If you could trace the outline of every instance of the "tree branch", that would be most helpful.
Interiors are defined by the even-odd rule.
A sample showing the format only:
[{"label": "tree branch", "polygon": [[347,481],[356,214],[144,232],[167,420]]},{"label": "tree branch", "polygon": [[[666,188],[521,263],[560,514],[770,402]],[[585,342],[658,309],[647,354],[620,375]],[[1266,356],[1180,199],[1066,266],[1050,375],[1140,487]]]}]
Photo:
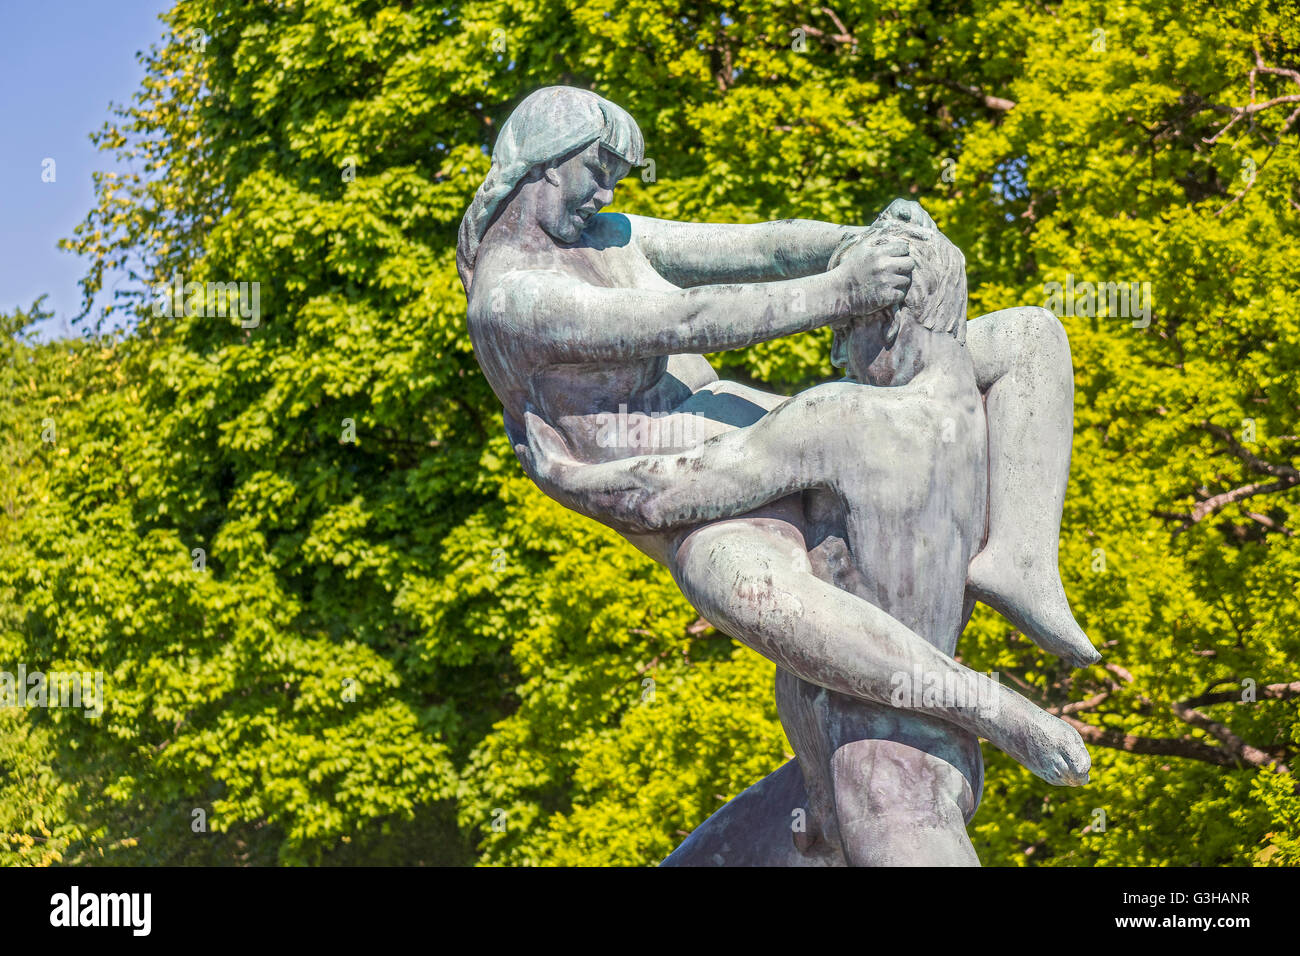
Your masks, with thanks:
[{"label": "tree branch", "polygon": [[1174,714],[1184,721],[1205,731],[1220,741],[1223,745],[1222,749],[1240,762],[1257,767],[1275,766],[1279,772],[1289,773],[1289,769],[1283,764],[1263,751],[1247,743],[1237,736],[1225,725],[1213,720],[1200,711],[1188,706],[1183,702],[1175,702],[1171,708]]},{"label": "tree branch", "polygon": [[1088,724],[1064,714],[1062,719],[1075,728],[1086,743],[1136,754],[1182,757],[1221,766],[1232,766],[1235,761],[1225,750],[1190,739],[1162,738],[1147,738],[1105,729]]},{"label": "tree branch", "polygon": [[[1195,707],[1238,700],[1240,691],[1208,693],[1169,705],[1174,716],[1218,739],[1223,746],[1217,747],[1189,738],[1158,738],[1142,737],[1085,723],[1070,715],[1097,707],[1111,695],[1111,691],[1103,691],[1083,700],[1048,709],[1075,728],[1087,743],[1137,754],[1183,757],[1222,766],[1272,767],[1278,773],[1291,773],[1280,757],[1245,742],[1226,726],[1201,712]],[[1268,685],[1260,690],[1260,699],[1285,699],[1300,695],[1300,681]],[[1105,668],[1127,684],[1133,681],[1132,674],[1118,664],[1107,664]],[[1155,708],[1154,702],[1139,693],[1138,698],[1144,710]],[[1120,690],[1119,685],[1112,684],[1113,690]]]},{"label": "tree branch", "polygon": [[[1284,700],[1300,695],[1300,680],[1295,682],[1271,684],[1257,689],[1257,700]],[[1205,693],[1181,702],[1182,706],[1197,707],[1229,702],[1243,703],[1240,690],[1233,690],[1221,692]]]},{"label": "tree branch", "polygon": [[[1016,107],[1016,102],[1012,100],[987,93],[976,86],[959,83],[952,80],[917,77],[910,78],[914,85],[939,85],[974,96],[981,101],[986,108],[1004,113]],[[859,42],[855,35],[849,31],[839,16],[830,7],[821,7],[821,11],[830,17],[839,33],[831,33],[807,24],[801,24],[799,28],[810,36],[831,41],[837,44],[853,46],[855,53]]]},{"label": "tree branch", "polygon": [[[1227,450],[1244,463],[1250,471],[1276,478],[1275,482],[1257,482],[1243,485],[1215,495],[1210,495],[1206,489],[1200,492],[1204,497],[1189,514],[1185,514],[1153,509],[1151,515],[1166,520],[1180,521],[1181,525],[1175,532],[1175,536],[1232,504],[1258,495],[1285,491],[1300,484],[1300,471],[1290,465],[1266,461],[1243,446],[1228,428],[1203,420],[1197,427],[1222,440],[1227,446]],[[1277,530],[1293,537],[1293,532],[1278,525],[1272,519],[1246,510],[1247,516],[1269,530]]]},{"label": "tree branch", "polygon": [[[1231,119],[1217,132],[1211,138],[1201,140],[1208,145],[1213,145],[1242,119],[1253,115],[1278,105],[1300,102],[1300,94],[1290,94],[1279,96],[1264,102],[1256,102],[1256,80],[1259,74],[1279,75],[1289,78],[1300,85],[1300,71],[1278,67],[1266,67],[1257,49],[1255,55],[1255,66],[1249,71],[1248,78],[1250,94],[1250,100],[1245,106],[1230,106],[1219,104],[1207,104],[1215,111],[1231,114]],[[1278,133],[1279,137],[1285,133],[1300,114],[1299,108],[1287,118]]]},{"label": "tree branch", "polygon": [[1224,441],[1231,452],[1242,460],[1255,472],[1275,477],[1300,478],[1300,471],[1289,465],[1271,463],[1259,458],[1243,446],[1228,429],[1208,421],[1202,421],[1199,427]]},{"label": "tree branch", "polygon": [[1288,478],[1273,482],[1259,482],[1239,487],[1210,497],[1197,504],[1187,519],[1187,526],[1195,524],[1218,512],[1228,505],[1246,498],[1288,489],[1296,485],[1300,479]]}]

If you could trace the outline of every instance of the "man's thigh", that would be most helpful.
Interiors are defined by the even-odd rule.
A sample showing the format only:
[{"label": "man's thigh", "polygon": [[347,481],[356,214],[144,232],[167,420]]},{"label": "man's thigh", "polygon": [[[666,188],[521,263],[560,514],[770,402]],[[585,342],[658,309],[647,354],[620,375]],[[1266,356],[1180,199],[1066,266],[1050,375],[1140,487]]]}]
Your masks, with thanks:
[{"label": "man's thigh", "polygon": [[830,766],[841,851],[850,866],[978,866],[978,859],[965,828],[976,801],[965,774],[946,760],[896,741],[882,740],[857,740],[840,747],[832,757]]},{"label": "man's thigh", "polygon": [[967,853],[964,825],[974,816],[982,789],[983,767],[977,737],[937,718],[838,694],[784,673],[778,675],[777,711],[801,762],[812,805],[809,810],[819,831],[851,857],[885,852],[883,841],[896,844],[915,838],[911,831],[928,827],[948,832],[938,841]]}]

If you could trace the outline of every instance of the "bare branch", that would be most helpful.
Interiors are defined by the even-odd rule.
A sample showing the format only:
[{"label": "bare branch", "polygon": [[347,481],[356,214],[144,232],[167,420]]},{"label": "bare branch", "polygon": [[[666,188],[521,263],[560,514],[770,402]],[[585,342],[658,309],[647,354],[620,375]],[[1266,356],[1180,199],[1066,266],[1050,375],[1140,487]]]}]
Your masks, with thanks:
[{"label": "bare branch", "polygon": [[[1272,684],[1257,688],[1256,695],[1258,700],[1284,700],[1300,695],[1300,681]],[[1181,702],[1182,706],[1191,707],[1198,707],[1221,703],[1243,703],[1240,689],[1222,692],[1205,693]]]},{"label": "bare branch", "polygon": [[1132,673],[1120,665],[1112,662],[1106,662],[1103,666],[1107,671],[1114,674],[1124,681],[1130,683],[1134,680]]},{"label": "bare branch", "polygon": [[[966,93],[979,99],[986,108],[1005,113],[1015,108],[1016,102],[1012,100],[987,93],[978,87],[949,80],[913,77],[912,82],[917,85],[940,85]],[[821,11],[831,18],[838,32],[831,33],[807,24],[801,24],[799,28],[804,31],[807,35],[832,41],[837,44],[853,46],[856,52],[858,41],[855,34],[850,32],[840,17],[830,7],[822,7]]]},{"label": "bare branch", "polygon": [[828,39],[838,44],[851,45],[856,45],[856,38],[851,34],[846,33],[830,34],[820,29],[807,24],[801,24],[800,29],[810,36]]},{"label": "bare branch", "polygon": [[[1265,66],[1259,53],[1255,50],[1255,65],[1249,72],[1248,77],[1250,102],[1243,106],[1230,106],[1219,104],[1209,104],[1210,108],[1216,111],[1231,114],[1231,119],[1217,132],[1211,137],[1202,141],[1212,146],[1241,120],[1278,105],[1300,101],[1300,94],[1290,94],[1279,96],[1264,102],[1255,102],[1257,88],[1256,79],[1259,74],[1279,75],[1289,78],[1300,85],[1300,72],[1286,68]],[[1280,138],[1300,114],[1300,109],[1288,116],[1279,133]]]},{"label": "bare branch", "polygon": [[[1223,766],[1271,767],[1278,773],[1291,773],[1280,757],[1245,742],[1226,726],[1196,709],[1200,706],[1239,700],[1240,690],[1209,693],[1170,705],[1171,712],[1181,720],[1208,733],[1224,745],[1218,748],[1191,738],[1158,738],[1142,737],[1085,723],[1072,715],[1098,706],[1111,696],[1112,691],[1102,691],[1084,700],[1049,709],[1076,729],[1087,743],[1132,753],[1181,757]],[[1286,699],[1300,695],[1300,680],[1289,683],[1270,684],[1259,690],[1259,699]],[[1133,675],[1119,664],[1107,663],[1104,667],[1127,685],[1133,682]],[[1155,709],[1156,705],[1142,694],[1136,694],[1143,710]],[[1114,691],[1121,690],[1119,685],[1111,684]]]},{"label": "bare branch", "polygon": [[1176,716],[1190,724],[1204,730],[1223,744],[1223,749],[1241,762],[1256,767],[1274,766],[1279,772],[1288,773],[1289,769],[1279,761],[1258,748],[1248,744],[1235,734],[1225,725],[1213,720],[1199,710],[1189,707],[1184,702],[1175,702],[1171,708]]},{"label": "bare branch", "polygon": [[1243,506],[1242,511],[1245,516],[1271,531],[1277,532],[1289,537],[1295,537],[1296,532],[1286,526],[1282,525],[1265,515],[1248,510]]},{"label": "bare branch", "polygon": [[841,35],[850,35],[850,32],[841,20],[831,8],[827,7],[821,7],[822,11],[830,17],[839,31]]},{"label": "bare branch", "polygon": [[1111,691],[1102,691],[1082,701],[1071,702],[1057,708],[1049,708],[1047,712],[1062,716],[1076,713],[1097,707],[1111,696]]},{"label": "bare branch", "polygon": [[981,100],[987,108],[997,111],[1005,112],[1014,109],[1016,105],[1016,101],[986,93],[978,87],[949,81],[943,81],[943,85],[965,92]]},{"label": "bare branch", "polygon": [[[1258,495],[1285,491],[1300,484],[1300,471],[1291,465],[1266,461],[1243,446],[1228,428],[1203,420],[1197,427],[1217,437],[1227,445],[1227,450],[1242,461],[1250,471],[1278,478],[1276,482],[1259,482],[1248,484],[1214,495],[1205,490],[1199,491],[1204,497],[1189,514],[1152,509],[1151,515],[1165,520],[1179,521],[1182,525],[1174,531],[1175,536],[1232,504]],[[1295,534],[1265,516],[1246,510],[1247,516],[1269,530],[1277,530],[1291,537]]]},{"label": "bare branch", "polygon": [[1297,484],[1298,478],[1289,478],[1274,482],[1261,482],[1243,486],[1213,496],[1197,504],[1188,519],[1188,524],[1196,524],[1230,504],[1254,496],[1289,489]]},{"label": "bare branch", "polygon": [[1233,454],[1240,458],[1254,471],[1274,477],[1300,478],[1300,471],[1289,465],[1271,463],[1259,458],[1243,446],[1228,429],[1204,420],[1199,427],[1224,441],[1229,447]]},{"label": "bare branch", "polygon": [[1061,716],[1065,721],[1075,728],[1086,743],[1136,754],[1171,756],[1197,760],[1220,766],[1230,766],[1234,764],[1232,757],[1223,749],[1210,746],[1197,740],[1177,738],[1147,738],[1105,729],[1088,724],[1069,716]]}]

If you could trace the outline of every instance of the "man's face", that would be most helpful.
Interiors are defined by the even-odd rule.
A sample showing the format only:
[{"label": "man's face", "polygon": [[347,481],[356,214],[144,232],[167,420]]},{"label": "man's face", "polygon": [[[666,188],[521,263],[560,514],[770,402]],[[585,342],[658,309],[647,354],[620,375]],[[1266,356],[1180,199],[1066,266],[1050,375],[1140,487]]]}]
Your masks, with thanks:
[{"label": "man's face", "polygon": [[584,150],[546,171],[542,176],[553,188],[541,190],[538,220],[543,229],[553,238],[564,243],[576,243],[592,216],[611,202],[616,183],[630,171],[631,165],[598,143],[594,142]]}]

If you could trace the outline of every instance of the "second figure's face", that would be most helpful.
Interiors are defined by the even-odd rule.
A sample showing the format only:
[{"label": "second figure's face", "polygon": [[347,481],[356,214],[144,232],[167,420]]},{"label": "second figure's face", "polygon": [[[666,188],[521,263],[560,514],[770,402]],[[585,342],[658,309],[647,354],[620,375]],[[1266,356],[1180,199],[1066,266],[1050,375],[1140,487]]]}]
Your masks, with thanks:
[{"label": "second figure's face", "polygon": [[538,224],[553,238],[564,243],[577,242],[591,217],[612,201],[615,184],[630,171],[631,165],[596,141],[590,146],[561,163],[546,170],[543,177],[552,188],[541,190]]},{"label": "second figure's face", "polygon": [[833,367],[844,369],[849,377],[858,382],[870,382],[870,368],[887,346],[886,331],[891,322],[892,316],[882,311],[866,317],[856,317],[845,325],[835,327],[831,350],[831,360]]}]

